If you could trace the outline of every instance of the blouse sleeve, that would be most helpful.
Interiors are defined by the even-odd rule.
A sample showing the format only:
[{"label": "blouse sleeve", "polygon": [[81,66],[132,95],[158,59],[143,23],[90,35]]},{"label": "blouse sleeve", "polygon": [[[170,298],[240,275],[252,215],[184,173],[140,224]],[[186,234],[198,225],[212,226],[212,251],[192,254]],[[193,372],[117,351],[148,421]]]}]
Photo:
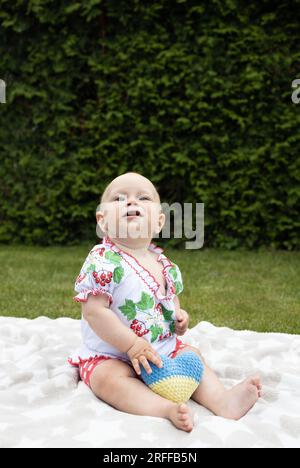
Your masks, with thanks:
[{"label": "blouse sleeve", "polygon": [[176,296],[177,295],[178,295],[184,290],[183,283],[181,272],[178,266],[174,262],[173,265],[171,269],[170,268],[170,272],[173,282]]},{"label": "blouse sleeve", "polygon": [[72,298],[78,302],[87,302],[89,294],[96,296],[101,294],[106,295],[109,301],[110,306],[112,302],[114,289],[116,284],[120,283],[124,274],[123,268],[121,265],[121,257],[117,254],[111,251],[107,251],[103,248],[96,249],[92,249],[85,260],[78,276],[76,279],[74,289],[78,294]]}]

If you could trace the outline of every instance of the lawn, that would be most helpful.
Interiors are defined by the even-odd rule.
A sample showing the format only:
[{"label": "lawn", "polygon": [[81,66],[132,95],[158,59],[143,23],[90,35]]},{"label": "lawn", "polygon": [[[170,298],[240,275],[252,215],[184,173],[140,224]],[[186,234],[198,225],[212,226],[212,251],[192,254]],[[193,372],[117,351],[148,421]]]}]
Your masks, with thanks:
[{"label": "lawn", "polygon": [[[237,329],[246,329],[266,332],[268,331],[300,334],[300,292],[299,288],[300,270],[300,252],[270,251],[247,251],[243,250],[229,251],[205,249],[180,251],[166,248],[165,254],[180,266],[185,290],[180,295],[181,307],[189,312],[191,320],[190,327],[194,326],[200,321],[208,321],[217,326],[225,326]],[[1,266],[0,315],[33,318],[43,315],[53,318],[64,316],[80,319],[80,305],[72,300],[74,293],[74,281],[89,250],[93,244],[87,244],[77,247],[46,247],[0,246],[0,256]]]}]

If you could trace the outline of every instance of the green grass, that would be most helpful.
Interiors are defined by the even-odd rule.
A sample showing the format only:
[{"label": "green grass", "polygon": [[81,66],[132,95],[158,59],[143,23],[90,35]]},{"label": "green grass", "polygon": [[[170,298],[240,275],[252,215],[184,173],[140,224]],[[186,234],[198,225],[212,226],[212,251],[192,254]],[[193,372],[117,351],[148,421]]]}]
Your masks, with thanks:
[{"label": "green grass", "polygon": [[[218,326],[226,326],[236,329],[290,333],[300,333],[300,293],[299,289],[300,267],[300,252],[268,251],[229,251],[204,249],[182,251],[167,249],[164,254],[179,265],[183,276],[184,290],[179,297],[183,309],[187,310],[191,318],[190,327],[194,326],[200,321],[206,320]],[[0,280],[0,315],[33,318],[43,315],[53,318],[64,316],[80,319],[80,305],[71,300],[74,294],[74,282],[91,245],[86,244],[79,247],[46,247],[0,246],[0,261],[1,265]]]}]

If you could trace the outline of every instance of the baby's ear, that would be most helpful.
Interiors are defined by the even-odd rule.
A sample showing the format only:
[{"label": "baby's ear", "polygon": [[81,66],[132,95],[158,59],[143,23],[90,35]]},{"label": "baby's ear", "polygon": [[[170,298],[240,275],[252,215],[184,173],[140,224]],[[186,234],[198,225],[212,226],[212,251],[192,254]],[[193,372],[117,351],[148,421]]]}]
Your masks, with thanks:
[{"label": "baby's ear", "polygon": [[96,223],[98,224],[101,219],[102,217],[103,219],[103,213],[102,213],[99,211],[97,211],[96,214]]},{"label": "baby's ear", "polygon": [[97,225],[96,229],[98,237],[103,237],[103,235],[106,235],[106,230],[104,218],[104,212],[99,209],[97,209],[96,214],[96,221]]},{"label": "baby's ear", "polygon": [[165,223],[166,219],[166,217],[164,213],[160,213],[159,216],[158,225],[158,229],[156,233],[159,234],[162,229]]}]

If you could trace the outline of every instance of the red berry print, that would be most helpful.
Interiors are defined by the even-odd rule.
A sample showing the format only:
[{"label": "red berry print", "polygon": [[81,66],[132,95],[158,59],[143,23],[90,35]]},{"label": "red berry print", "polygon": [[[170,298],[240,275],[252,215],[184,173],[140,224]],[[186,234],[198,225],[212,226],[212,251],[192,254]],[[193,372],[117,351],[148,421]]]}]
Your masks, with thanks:
[{"label": "red berry print", "polygon": [[97,248],[99,249],[95,249],[94,252],[98,252],[98,253],[102,258],[103,256],[103,254],[105,250],[105,248]]},{"label": "red berry print", "polygon": [[93,272],[93,275],[95,279],[96,283],[100,283],[102,287],[103,286],[104,286],[112,281],[112,273],[108,271],[104,270],[103,270],[99,273]]},{"label": "red berry print", "polygon": [[144,323],[144,322],[139,321],[136,319],[131,323],[130,328],[140,337],[141,337],[149,332]]}]

